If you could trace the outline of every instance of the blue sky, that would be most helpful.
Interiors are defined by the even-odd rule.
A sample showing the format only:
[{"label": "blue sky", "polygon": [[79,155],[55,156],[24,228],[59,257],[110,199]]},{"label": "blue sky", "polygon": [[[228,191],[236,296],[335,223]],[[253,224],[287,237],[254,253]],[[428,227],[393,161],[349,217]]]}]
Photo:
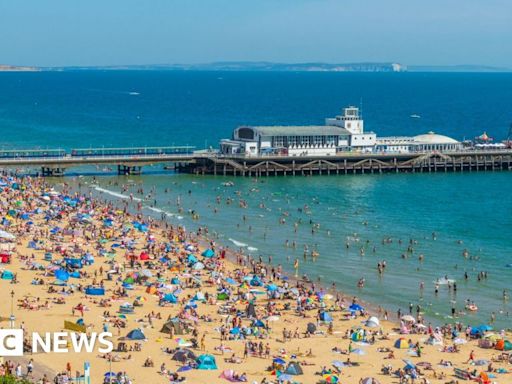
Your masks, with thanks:
[{"label": "blue sky", "polygon": [[241,0],[0,0],[0,63],[47,66],[182,63],[195,63],[238,60],[249,61],[301,62],[316,61],[329,62],[392,61],[407,64],[430,64],[435,65],[476,64],[512,67],[512,0]]}]

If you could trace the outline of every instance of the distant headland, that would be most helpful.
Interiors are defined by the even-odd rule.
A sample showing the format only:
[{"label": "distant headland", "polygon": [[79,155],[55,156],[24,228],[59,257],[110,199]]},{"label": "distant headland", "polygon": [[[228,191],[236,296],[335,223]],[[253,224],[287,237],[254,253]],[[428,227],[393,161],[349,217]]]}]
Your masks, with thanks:
[{"label": "distant headland", "polygon": [[71,71],[104,70],[143,70],[148,71],[152,70],[169,71],[248,71],[271,72],[512,72],[510,68],[479,65],[462,65],[444,66],[422,65],[408,65],[392,62],[376,62],[342,63],[338,64],[317,62],[301,63],[280,63],[261,61],[256,62],[248,61],[227,61],[198,64],[163,64],[129,65],[83,66],[62,66],[48,67],[0,65],[0,71]]}]

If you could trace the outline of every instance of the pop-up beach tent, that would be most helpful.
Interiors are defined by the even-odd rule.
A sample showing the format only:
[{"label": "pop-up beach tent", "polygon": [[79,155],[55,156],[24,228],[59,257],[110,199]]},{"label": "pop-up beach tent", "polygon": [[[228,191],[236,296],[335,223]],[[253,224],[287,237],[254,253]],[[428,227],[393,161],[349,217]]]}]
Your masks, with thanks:
[{"label": "pop-up beach tent", "polygon": [[214,356],[207,354],[203,354],[198,357],[196,361],[198,365],[196,369],[205,370],[216,370],[217,368],[216,362]]},{"label": "pop-up beach tent", "polygon": [[178,361],[182,363],[184,363],[189,360],[196,360],[196,356],[190,349],[184,348],[185,349],[180,349],[176,352],[174,354],[172,357],[172,360]]},{"label": "pop-up beach tent", "polygon": [[70,276],[68,272],[64,270],[60,269],[54,272],[55,278],[57,279],[65,282],[69,280]]},{"label": "pop-up beach tent", "polygon": [[320,315],[320,320],[326,322],[332,322],[333,320],[331,315],[327,312],[321,312]]},{"label": "pop-up beach tent", "polygon": [[299,363],[297,362],[290,362],[287,367],[285,371],[285,374],[294,375],[302,375],[303,373],[303,371]]},{"label": "pop-up beach tent", "polygon": [[13,280],[14,276],[14,275],[11,271],[7,270],[6,270],[2,273],[1,278],[1,279],[8,280]]},{"label": "pop-up beach tent", "polygon": [[212,249],[205,249],[207,250],[203,251],[201,255],[206,258],[210,258],[214,257],[215,253]]},{"label": "pop-up beach tent", "polygon": [[146,338],[141,329],[134,329],[127,334],[126,338],[129,340],[145,340]]}]

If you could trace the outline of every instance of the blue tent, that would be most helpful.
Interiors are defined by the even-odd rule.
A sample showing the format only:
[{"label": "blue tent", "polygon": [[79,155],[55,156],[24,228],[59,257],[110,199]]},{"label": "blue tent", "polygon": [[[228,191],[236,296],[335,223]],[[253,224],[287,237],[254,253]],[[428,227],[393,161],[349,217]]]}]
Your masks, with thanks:
[{"label": "blue tent", "polygon": [[264,325],[263,321],[259,320],[255,320],[252,325],[252,326],[261,328],[265,328],[265,323]]},{"label": "blue tent", "polygon": [[277,291],[278,289],[278,287],[274,284],[271,284],[267,285],[267,290],[270,291]]},{"label": "blue tent", "polygon": [[178,277],[173,277],[171,280],[171,284],[176,285],[178,285],[180,282]]},{"label": "blue tent", "polygon": [[191,263],[192,264],[198,261],[198,260],[193,254],[189,254],[187,258],[187,262]]},{"label": "blue tent", "polygon": [[140,329],[134,329],[127,334],[126,338],[130,340],[142,340],[146,339],[145,335],[143,333]]},{"label": "blue tent", "polygon": [[333,320],[332,316],[327,312],[321,312],[320,315],[320,320],[326,322],[332,322]]},{"label": "blue tent", "polygon": [[210,258],[214,257],[215,253],[212,249],[207,249],[201,254],[203,257]]},{"label": "blue tent", "polygon": [[364,309],[363,307],[358,304],[352,304],[351,306],[350,304],[349,310],[352,311],[360,311]]},{"label": "blue tent", "polygon": [[230,331],[230,335],[231,334],[235,335],[240,334],[240,328],[236,327],[234,329],[233,327]]},{"label": "blue tent", "polygon": [[174,294],[170,293],[164,295],[163,300],[170,303],[177,303],[178,300]]},{"label": "blue tent", "polygon": [[303,371],[299,363],[295,362],[290,362],[287,367],[285,371],[286,374],[293,375],[302,375],[303,373]]},{"label": "blue tent", "polygon": [[69,258],[65,258],[65,261],[67,265],[75,268],[82,268],[82,261],[81,259]]},{"label": "blue tent", "polygon": [[85,293],[88,295],[105,295],[105,289],[101,287],[88,287],[85,289]]},{"label": "blue tent", "polygon": [[8,280],[13,280],[14,276],[12,272],[7,270],[3,272],[1,276],[1,279]]},{"label": "blue tent", "polygon": [[196,361],[198,365],[196,369],[205,370],[216,370],[217,368],[216,362],[214,356],[207,354],[203,354],[198,357]]},{"label": "blue tent", "polygon": [[56,270],[54,274],[56,279],[66,282],[69,280],[70,276],[68,272],[64,270],[60,269],[58,270]]},{"label": "blue tent", "polygon": [[252,286],[261,286],[262,284],[261,280],[256,276],[255,276],[251,279],[249,284]]}]

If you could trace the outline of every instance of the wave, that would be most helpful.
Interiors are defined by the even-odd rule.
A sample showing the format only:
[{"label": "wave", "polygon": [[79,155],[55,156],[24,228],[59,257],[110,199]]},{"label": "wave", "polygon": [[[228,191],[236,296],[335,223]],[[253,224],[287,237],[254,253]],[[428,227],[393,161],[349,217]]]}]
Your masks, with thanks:
[{"label": "wave", "polygon": [[232,243],[238,247],[247,247],[248,245],[248,244],[241,242],[238,241],[231,238],[227,239],[232,242]]},{"label": "wave", "polygon": [[131,198],[129,196],[113,191],[104,188],[98,187],[100,186],[95,186],[94,189],[99,192],[105,193],[118,198],[125,200],[131,199],[135,201],[141,201],[141,199],[135,197]]}]

